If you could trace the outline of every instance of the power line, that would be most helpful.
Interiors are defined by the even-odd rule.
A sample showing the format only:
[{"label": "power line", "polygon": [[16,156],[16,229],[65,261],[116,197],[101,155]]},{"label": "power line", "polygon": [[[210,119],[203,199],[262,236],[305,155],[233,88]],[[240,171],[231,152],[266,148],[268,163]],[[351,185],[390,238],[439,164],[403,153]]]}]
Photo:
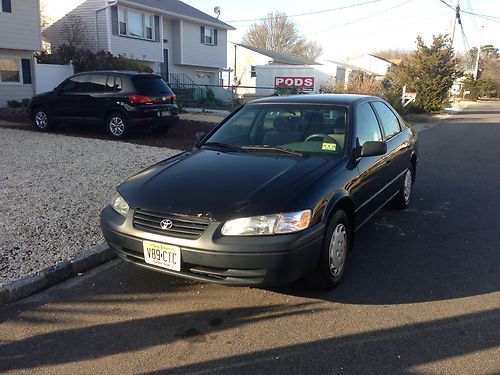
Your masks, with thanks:
[{"label": "power line", "polygon": [[[384,0],[370,0],[372,1],[368,1],[349,5],[335,8],[322,10],[303,13],[299,14],[291,15],[284,15],[280,17],[275,17],[278,18],[291,18],[310,15],[329,12],[357,7],[364,5],[370,4],[383,1]],[[224,22],[232,23],[247,22],[252,22],[261,21],[263,17],[256,19],[229,20]]]},{"label": "power line", "polygon": [[324,29],[304,34],[305,36],[315,34],[321,33],[332,30],[338,28],[350,25],[369,18],[385,13],[394,9],[400,7],[409,3],[414,0],[407,0],[407,1],[387,9],[381,11],[376,13],[373,13],[367,16],[360,18],[354,20],[349,22]]}]

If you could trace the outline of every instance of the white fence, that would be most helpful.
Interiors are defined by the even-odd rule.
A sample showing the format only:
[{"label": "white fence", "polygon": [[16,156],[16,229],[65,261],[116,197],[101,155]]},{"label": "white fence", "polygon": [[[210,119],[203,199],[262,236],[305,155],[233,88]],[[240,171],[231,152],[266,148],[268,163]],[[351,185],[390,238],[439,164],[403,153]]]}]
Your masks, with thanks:
[{"label": "white fence", "polygon": [[71,63],[66,65],[46,64],[39,64],[36,58],[34,58],[34,84],[35,94],[51,91],[60,83],[65,79],[74,74],[74,68]]}]

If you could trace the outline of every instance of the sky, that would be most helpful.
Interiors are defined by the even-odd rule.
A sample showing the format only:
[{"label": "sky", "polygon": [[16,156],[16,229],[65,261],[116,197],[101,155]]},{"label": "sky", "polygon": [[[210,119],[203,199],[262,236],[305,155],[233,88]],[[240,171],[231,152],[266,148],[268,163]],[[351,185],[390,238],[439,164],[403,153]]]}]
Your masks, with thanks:
[{"label": "sky", "polygon": [[[308,40],[314,40],[322,46],[324,52],[321,58],[339,61],[366,53],[372,53],[387,49],[415,49],[417,35],[422,36],[427,44],[432,40],[432,35],[451,34],[451,27],[455,12],[442,2],[445,2],[455,7],[458,0],[299,0],[183,0],[184,2],[201,10],[215,17],[214,7],[221,6],[221,14],[219,19],[238,29],[228,33],[228,41],[239,42],[250,25],[258,21],[268,13],[278,11],[285,12],[297,26],[300,34]],[[464,11],[495,17],[493,20],[461,13],[463,32],[460,25],[456,25],[454,44],[456,51],[461,52],[478,45],[492,44],[496,47],[500,47],[500,0],[459,0],[460,8]]]}]

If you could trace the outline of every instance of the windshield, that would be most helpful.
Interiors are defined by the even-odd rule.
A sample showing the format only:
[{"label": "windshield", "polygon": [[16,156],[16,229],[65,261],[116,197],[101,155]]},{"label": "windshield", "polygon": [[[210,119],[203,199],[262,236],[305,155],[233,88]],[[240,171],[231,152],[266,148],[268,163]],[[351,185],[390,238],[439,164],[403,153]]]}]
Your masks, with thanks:
[{"label": "windshield", "polygon": [[282,104],[261,104],[259,105],[249,105],[241,109],[210,137],[204,144],[209,145],[224,145],[239,149],[245,152],[276,152],[295,151],[287,154],[331,154],[338,156],[344,152],[347,115],[347,107],[330,105]]}]

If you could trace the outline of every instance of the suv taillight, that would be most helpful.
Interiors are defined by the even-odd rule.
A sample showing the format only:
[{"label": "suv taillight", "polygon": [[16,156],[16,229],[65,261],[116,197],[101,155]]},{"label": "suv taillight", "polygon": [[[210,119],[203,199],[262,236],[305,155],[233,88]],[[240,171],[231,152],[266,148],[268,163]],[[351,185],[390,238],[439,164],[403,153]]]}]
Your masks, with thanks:
[{"label": "suv taillight", "polygon": [[171,104],[175,104],[176,102],[176,96],[174,95],[173,94],[170,98],[170,102]]},{"label": "suv taillight", "polygon": [[151,104],[153,103],[153,99],[152,98],[148,96],[138,95],[130,95],[128,98],[131,103],[134,104]]}]

